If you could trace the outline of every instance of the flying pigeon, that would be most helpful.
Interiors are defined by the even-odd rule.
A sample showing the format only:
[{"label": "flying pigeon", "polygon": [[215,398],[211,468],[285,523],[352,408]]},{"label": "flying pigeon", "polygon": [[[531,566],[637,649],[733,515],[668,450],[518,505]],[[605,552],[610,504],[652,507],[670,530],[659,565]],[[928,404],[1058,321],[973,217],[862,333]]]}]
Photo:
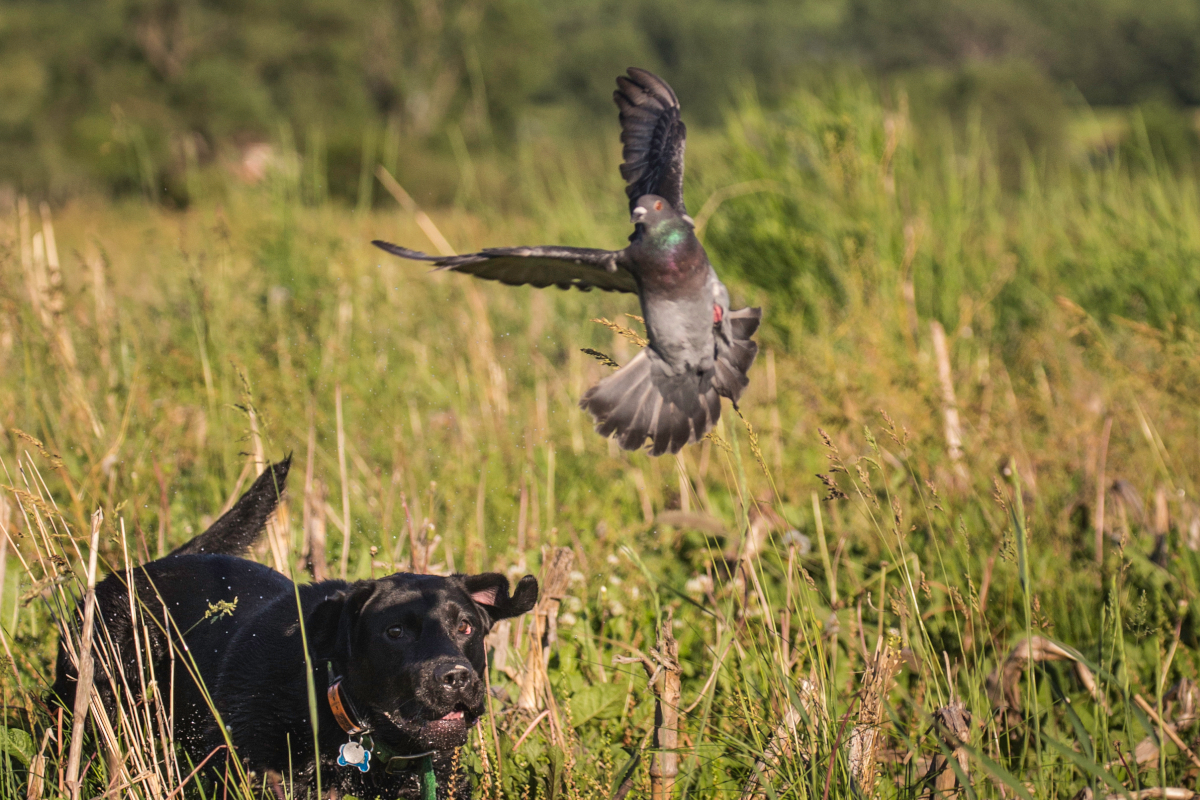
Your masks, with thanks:
[{"label": "flying pigeon", "polygon": [[637,450],[650,438],[650,455],[673,453],[703,437],[719,419],[722,395],[736,404],[748,384],[747,373],[759,349],[752,338],[761,320],[761,308],[729,309],[729,292],[716,275],[684,206],[682,189],[686,132],[676,95],[666,82],[646,70],[632,68],[618,79],[614,99],[620,111],[624,162],[621,167],[635,230],[627,247],[620,251],[556,246],[489,248],[478,253],[448,257],[433,256],[376,239],[373,245],[404,258],[433,262],[439,270],[452,270],[508,284],[638,293],[650,343],[635,358],[586,392],[579,405],[593,415],[599,435],[613,437],[624,450]]}]

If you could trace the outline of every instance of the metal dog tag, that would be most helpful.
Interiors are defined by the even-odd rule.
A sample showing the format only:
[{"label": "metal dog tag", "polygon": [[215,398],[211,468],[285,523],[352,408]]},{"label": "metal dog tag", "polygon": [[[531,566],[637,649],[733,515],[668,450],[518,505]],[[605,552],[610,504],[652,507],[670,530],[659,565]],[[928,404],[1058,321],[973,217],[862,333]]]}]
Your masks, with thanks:
[{"label": "metal dog tag", "polygon": [[365,748],[359,741],[349,741],[340,747],[337,763],[341,766],[353,766],[358,768],[361,772],[366,773],[370,768],[369,763],[371,755],[371,751]]}]

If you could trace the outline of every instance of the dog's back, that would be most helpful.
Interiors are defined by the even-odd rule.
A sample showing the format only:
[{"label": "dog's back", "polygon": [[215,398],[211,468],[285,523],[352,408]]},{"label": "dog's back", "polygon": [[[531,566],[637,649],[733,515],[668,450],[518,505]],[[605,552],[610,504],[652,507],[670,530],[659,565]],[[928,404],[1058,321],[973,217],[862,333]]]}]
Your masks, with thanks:
[{"label": "dog's back", "polygon": [[[168,628],[176,642],[184,631],[191,631],[188,640],[202,645],[203,639],[231,636],[232,616],[254,612],[254,607],[292,585],[287,578],[262,565],[238,557],[253,546],[282,497],[291,457],[268,467],[232,508],[202,533],[164,557],[134,569],[111,574],[96,586],[97,620],[94,643],[97,652],[116,658],[133,695],[140,695],[141,688],[133,678],[142,665],[152,667],[161,689],[169,688],[161,662],[171,656]],[[69,710],[74,706],[77,666],[60,640],[57,662],[57,673],[51,699]],[[106,669],[97,668],[95,689],[108,711],[115,710],[117,694],[106,678]],[[193,681],[180,680],[176,699],[184,707],[204,701]],[[193,647],[188,657],[205,675],[205,653]],[[240,597],[232,587],[247,585],[247,577],[257,590],[253,596]],[[78,642],[82,611],[80,606],[71,622],[73,641]],[[133,640],[136,635],[148,650],[139,654]],[[165,610],[161,599],[165,591],[171,598]],[[129,586],[132,577],[135,601],[131,606]],[[131,608],[136,608],[136,618],[130,615]]]}]

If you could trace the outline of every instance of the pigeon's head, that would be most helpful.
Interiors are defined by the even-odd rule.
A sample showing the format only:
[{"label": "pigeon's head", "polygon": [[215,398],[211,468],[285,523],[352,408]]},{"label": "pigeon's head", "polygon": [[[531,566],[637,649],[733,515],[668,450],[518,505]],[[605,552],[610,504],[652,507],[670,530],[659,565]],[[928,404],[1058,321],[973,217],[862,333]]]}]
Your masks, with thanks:
[{"label": "pigeon's head", "polygon": [[656,229],[664,222],[673,222],[681,219],[691,225],[691,218],[686,215],[679,214],[669,202],[660,196],[649,194],[639,197],[631,215],[631,221],[636,225],[643,225],[650,230]]}]

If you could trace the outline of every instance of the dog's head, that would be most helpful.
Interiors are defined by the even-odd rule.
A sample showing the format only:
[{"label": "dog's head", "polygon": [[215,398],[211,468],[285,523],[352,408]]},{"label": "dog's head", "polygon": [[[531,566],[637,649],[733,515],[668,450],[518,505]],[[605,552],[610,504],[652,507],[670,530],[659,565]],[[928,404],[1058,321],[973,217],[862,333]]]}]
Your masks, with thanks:
[{"label": "dog's head", "polygon": [[498,573],[444,577],[398,573],[385,578],[354,583],[322,600],[305,622],[311,649],[317,658],[331,661],[359,715],[373,727],[375,736],[403,749],[447,749],[464,744],[469,729],[484,712],[485,637],[495,622],[531,611],[538,598],[537,580],[528,575],[521,579],[510,596],[508,579]]}]

